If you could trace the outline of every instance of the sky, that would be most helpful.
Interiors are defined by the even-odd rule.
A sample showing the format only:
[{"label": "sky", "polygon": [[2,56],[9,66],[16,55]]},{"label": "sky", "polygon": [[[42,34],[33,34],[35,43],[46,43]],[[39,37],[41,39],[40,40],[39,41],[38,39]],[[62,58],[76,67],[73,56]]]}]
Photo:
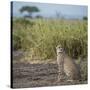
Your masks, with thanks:
[{"label": "sky", "polygon": [[54,4],[40,3],[25,2],[15,2],[14,0],[13,5],[13,16],[19,17],[23,16],[27,14],[26,12],[22,14],[20,13],[20,9],[24,6],[35,6],[41,11],[37,13],[33,13],[33,16],[38,15],[40,15],[44,17],[51,17],[52,18],[57,16],[56,13],[56,12],[60,14],[61,18],[62,16],[68,18],[68,17],[71,18],[82,18],[84,16],[88,16],[88,7],[87,6],[75,5],[70,5],[58,4]]}]

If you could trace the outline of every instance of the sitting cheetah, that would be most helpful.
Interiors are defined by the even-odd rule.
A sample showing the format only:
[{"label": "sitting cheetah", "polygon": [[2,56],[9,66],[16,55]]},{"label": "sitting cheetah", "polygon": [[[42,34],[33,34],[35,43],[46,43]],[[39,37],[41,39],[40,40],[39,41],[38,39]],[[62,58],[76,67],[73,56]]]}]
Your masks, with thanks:
[{"label": "sitting cheetah", "polygon": [[66,54],[65,53],[64,49],[60,46],[62,45],[58,45],[56,48],[57,56],[57,62],[59,71],[58,74],[58,80],[61,81],[65,79],[65,74],[66,76],[68,80],[68,81],[79,80],[80,80],[81,76],[80,74],[80,70],[74,61],[75,60],[73,60]]}]

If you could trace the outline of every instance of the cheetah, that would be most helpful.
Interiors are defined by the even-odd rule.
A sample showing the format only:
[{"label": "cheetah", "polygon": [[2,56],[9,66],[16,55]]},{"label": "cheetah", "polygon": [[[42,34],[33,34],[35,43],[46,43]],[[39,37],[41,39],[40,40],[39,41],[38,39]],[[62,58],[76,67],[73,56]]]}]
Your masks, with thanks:
[{"label": "cheetah", "polygon": [[68,81],[80,80],[81,77],[80,70],[77,65],[72,58],[68,56],[65,52],[65,50],[61,47],[63,46],[59,45],[56,47],[57,57],[58,71],[58,80],[61,81],[65,79],[65,74],[67,78],[67,82]]}]

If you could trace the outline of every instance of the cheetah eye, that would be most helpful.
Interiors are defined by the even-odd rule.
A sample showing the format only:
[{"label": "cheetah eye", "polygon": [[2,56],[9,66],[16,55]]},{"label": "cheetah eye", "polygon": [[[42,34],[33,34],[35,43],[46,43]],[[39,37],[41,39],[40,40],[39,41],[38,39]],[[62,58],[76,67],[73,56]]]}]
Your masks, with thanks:
[{"label": "cheetah eye", "polygon": [[62,47],[61,49],[60,47],[60,51],[63,51]]}]

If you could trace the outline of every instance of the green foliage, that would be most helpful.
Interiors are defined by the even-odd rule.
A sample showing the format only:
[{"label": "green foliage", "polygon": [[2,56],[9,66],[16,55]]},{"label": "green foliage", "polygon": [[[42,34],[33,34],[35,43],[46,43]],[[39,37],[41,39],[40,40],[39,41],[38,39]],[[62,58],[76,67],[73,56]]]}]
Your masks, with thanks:
[{"label": "green foliage", "polygon": [[86,60],[82,62],[81,67],[81,76],[83,80],[88,80],[88,65],[87,60]]},{"label": "green foliage", "polygon": [[15,30],[19,30],[31,28],[34,24],[35,23],[31,21],[24,18],[19,18],[17,19],[16,19],[12,22],[14,22],[13,25],[13,29]]},{"label": "green foliage", "polygon": [[20,10],[21,13],[25,12],[25,11],[29,13],[30,17],[32,13],[35,12],[39,12],[39,9],[37,7],[33,6],[23,6]]},{"label": "green foliage", "polygon": [[15,30],[13,32],[13,37],[14,48],[28,50],[30,50],[30,55],[34,57],[46,59],[53,58],[57,57],[56,56],[56,46],[60,44],[64,47],[68,54],[73,57],[83,57],[87,56],[87,22],[83,20],[60,20],[40,19],[35,19],[26,21],[20,20],[18,20],[18,19],[13,22],[13,26]]},{"label": "green foliage", "polygon": [[20,12],[25,12],[23,11],[32,12],[38,12],[39,10],[37,7],[33,6],[32,7],[28,6],[23,6],[20,10]]},{"label": "green foliage", "polygon": [[28,20],[20,18],[21,19],[18,19],[14,20],[13,27],[13,49],[16,50],[21,49],[26,50],[30,48],[30,45],[32,45],[30,37],[31,39],[32,35],[31,30],[30,28],[34,25],[34,23]]}]

